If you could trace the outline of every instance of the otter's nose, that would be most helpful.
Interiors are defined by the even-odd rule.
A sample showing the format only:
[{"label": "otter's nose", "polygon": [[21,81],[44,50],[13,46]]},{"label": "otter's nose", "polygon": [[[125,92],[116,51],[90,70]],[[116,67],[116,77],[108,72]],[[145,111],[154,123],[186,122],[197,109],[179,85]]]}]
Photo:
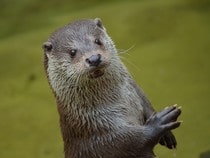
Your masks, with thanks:
[{"label": "otter's nose", "polygon": [[101,62],[101,54],[96,54],[98,55],[93,55],[90,57],[86,59],[86,62],[91,66],[98,66]]}]

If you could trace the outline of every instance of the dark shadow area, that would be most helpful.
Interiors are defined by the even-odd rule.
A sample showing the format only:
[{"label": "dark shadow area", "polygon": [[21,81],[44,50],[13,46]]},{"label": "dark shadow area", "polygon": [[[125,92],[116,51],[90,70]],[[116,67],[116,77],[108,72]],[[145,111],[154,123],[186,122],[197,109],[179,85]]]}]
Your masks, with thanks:
[{"label": "dark shadow area", "polygon": [[210,150],[208,151],[206,151],[200,154],[200,158],[210,158]]}]

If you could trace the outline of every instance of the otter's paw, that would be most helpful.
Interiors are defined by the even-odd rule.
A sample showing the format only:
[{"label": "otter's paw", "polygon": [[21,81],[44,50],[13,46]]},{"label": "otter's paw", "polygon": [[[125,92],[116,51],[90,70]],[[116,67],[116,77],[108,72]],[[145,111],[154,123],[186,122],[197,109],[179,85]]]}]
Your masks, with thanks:
[{"label": "otter's paw", "polygon": [[160,139],[159,142],[160,144],[165,146],[170,149],[175,149],[177,145],[177,142],[175,137],[171,131],[167,131]]},{"label": "otter's paw", "polygon": [[155,113],[152,115],[150,117],[146,122],[145,125],[150,128],[153,132],[153,136],[157,136],[158,137],[162,135],[166,132],[176,128],[180,126],[181,122],[178,122],[177,119],[178,117],[181,113],[181,108],[174,105],[175,106],[168,107],[161,111],[162,112]]}]

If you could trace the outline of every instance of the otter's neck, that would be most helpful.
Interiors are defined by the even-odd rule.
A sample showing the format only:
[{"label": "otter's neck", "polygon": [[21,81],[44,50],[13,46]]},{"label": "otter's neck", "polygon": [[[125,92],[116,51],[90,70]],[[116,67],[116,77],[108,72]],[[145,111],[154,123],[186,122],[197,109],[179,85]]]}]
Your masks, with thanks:
[{"label": "otter's neck", "polygon": [[57,101],[62,105],[59,106],[63,106],[67,108],[72,108],[72,106],[80,107],[89,107],[110,103],[115,102],[120,95],[121,90],[126,81],[124,81],[130,77],[130,76],[127,70],[123,64],[122,64],[119,59],[119,63],[116,64],[118,65],[112,65],[106,68],[104,75],[100,77],[91,79],[86,76],[83,79],[83,76],[79,77],[80,78],[72,77],[66,77],[65,74],[60,71],[50,70],[48,68],[48,77],[52,88],[56,96]]},{"label": "otter's neck", "polygon": [[[73,78],[69,78],[65,76],[65,72],[63,73],[52,67],[48,67],[48,78],[52,88],[56,96],[58,108],[64,140],[80,135],[80,132],[84,137],[84,131],[88,131],[101,130],[105,131],[110,128],[110,121],[106,121],[107,117],[106,113],[107,107],[111,107],[121,100],[122,94],[124,91],[123,87],[125,87],[126,81],[130,76],[127,70],[120,60],[116,60],[119,61],[113,63],[117,65],[111,65],[108,67],[106,69],[103,76],[96,78],[92,79],[87,77]],[[100,128],[100,122],[107,123],[107,124]],[[94,129],[95,126],[98,129]],[[87,129],[91,127],[93,129]]]}]

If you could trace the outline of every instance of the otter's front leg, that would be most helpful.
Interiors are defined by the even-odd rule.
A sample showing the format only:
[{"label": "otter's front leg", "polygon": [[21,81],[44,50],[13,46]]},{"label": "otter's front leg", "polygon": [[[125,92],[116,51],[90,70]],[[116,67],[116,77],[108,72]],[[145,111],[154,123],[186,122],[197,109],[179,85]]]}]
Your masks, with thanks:
[{"label": "otter's front leg", "polygon": [[[180,107],[172,106],[167,108],[166,108],[160,112],[159,112],[152,114],[146,122],[145,125],[149,130],[150,140],[156,145],[160,139],[163,135],[169,134],[170,130],[172,130],[180,126],[181,122],[177,121],[178,116],[182,113],[181,112]],[[174,140],[173,140],[171,141],[176,141]]]},{"label": "otter's front leg", "polygon": [[[141,99],[141,103],[143,107],[144,111],[144,114],[145,120],[148,120],[150,117],[155,111],[147,97],[145,95],[142,89],[136,84],[134,80],[131,80],[131,86],[132,84],[134,88]],[[176,148],[177,142],[175,137],[171,131],[167,131],[167,133],[166,131],[162,137],[161,137],[159,142],[160,144],[165,146],[170,149]]]}]

